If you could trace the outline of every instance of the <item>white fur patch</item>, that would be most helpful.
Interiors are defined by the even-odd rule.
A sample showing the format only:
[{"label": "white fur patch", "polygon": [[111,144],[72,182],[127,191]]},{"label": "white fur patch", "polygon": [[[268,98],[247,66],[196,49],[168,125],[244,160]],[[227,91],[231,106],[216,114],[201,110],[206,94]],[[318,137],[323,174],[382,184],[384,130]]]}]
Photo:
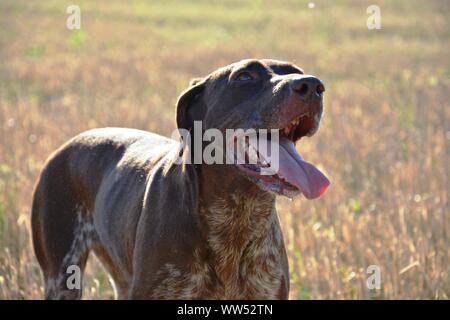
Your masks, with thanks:
[{"label": "white fur patch", "polygon": [[79,267],[83,255],[87,253],[97,236],[94,225],[89,216],[81,206],[79,206],[76,211],[76,226],[74,229],[74,238],[70,249],[63,259],[58,276],[55,278],[50,278],[46,280],[45,287],[46,296],[50,299],[77,299],[81,298],[82,288],[78,289],[69,289],[66,282],[69,275],[67,272],[67,267],[74,265]]}]

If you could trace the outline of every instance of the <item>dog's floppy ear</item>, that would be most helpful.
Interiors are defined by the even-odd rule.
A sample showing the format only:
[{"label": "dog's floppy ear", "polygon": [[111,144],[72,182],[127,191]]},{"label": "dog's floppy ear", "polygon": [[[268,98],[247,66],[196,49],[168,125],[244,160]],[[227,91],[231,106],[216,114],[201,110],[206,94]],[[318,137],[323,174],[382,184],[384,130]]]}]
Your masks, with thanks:
[{"label": "dog's floppy ear", "polygon": [[191,80],[189,84],[189,87],[195,86],[197,84],[203,81],[205,79],[203,78],[195,78],[191,79]]},{"label": "dog's floppy ear", "polygon": [[[189,87],[179,96],[176,106],[176,120],[180,135],[180,139],[179,149],[174,151],[173,158],[169,161],[165,167],[164,174],[167,175],[174,170],[176,164],[182,164],[182,170],[184,173],[187,163],[192,163],[192,157],[191,150],[193,150],[193,142],[190,136],[193,134],[194,121],[202,121],[206,107],[204,101],[200,98],[205,88],[207,78],[195,78],[190,81]],[[188,136],[185,136],[186,132],[181,132],[181,129],[188,131]]]},{"label": "dog's floppy ear", "polygon": [[189,131],[193,128],[194,121],[198,121],[202,120],[205,110],[205,106],[203,101],[201,101],[200,97],[205,87],[207,79],[205,78],[196,78],[191,80],[189,88],[182,93],[178,99],[176,106],[176,117],[177,125],[179,129],[185,129]]}]

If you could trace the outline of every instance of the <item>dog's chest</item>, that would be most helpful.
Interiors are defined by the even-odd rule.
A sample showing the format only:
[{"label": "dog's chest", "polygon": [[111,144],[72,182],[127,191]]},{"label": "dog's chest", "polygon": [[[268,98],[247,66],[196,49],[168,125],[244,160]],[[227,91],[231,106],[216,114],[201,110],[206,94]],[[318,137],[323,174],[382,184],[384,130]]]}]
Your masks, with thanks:
[{"label": "dog's chest", "polygon": [[236,206],[229,208],[226,202],[218,202],[201,212],[208,230],[207,243],[195,250],[193,260],[188,268],[179,268],[171,264],[166,264],[160,269],[158,278],[162,279],[155,292],[155,297],[162,297],[173,296],[173,298],[240,299],[267,299],[286,298],[287,293],[288,279],[284,247],[281,232],[275,210],[271,208],[267,213],[267,204],[261,202],[247,203],[245,207]]},{"label": "dog's chest", "polygon": [[281,233],[272,200],[263,197],[250,200],[234,195],[231,200],[218,200],[208,208],[204,215],[208,226],[208,244],[212,253],[215,274],[222,286],[224,292],[220,292],[223,298],[231,299],[252,298],[275,298],[283,281],[283,260],[280,253],[284,251]]},{"label": "dog's chest", "polygon": [[284,272],[281,257],[274,253],[269,253],[268,248],[260,251],[255,252],[253,257],[245,256],[240,263],[234,266],[230,264],[229,270],[215,268],[208,261],[202,260],[196,260],[189,269],[184,268],[180,268],[173,264],[168,263],[161,267],[157,277],[160,281],[153,293],[153,298],[190,299],[273,299],[286,298],[287,288],[286,289],[288,279]]}]

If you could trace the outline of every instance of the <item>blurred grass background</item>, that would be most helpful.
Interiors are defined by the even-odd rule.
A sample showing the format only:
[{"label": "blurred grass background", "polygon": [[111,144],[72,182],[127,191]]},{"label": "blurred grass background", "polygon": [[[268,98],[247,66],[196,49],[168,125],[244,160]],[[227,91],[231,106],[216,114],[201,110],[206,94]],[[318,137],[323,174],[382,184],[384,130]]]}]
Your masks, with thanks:
[{"label": "blurred grass background", "polygon": [[[220,66],[248,57],[267,57],[292,61],[326,81],[325,115],[319,134],[301,143],[302,152],[310,161],[323,167],[333,183],[326,195],[317,201],[279,199],[278,206],[290,260],[292,299],[334,298],[339,299],[448,299],[450,295],[450,217],[449,200],[450,110],[450,29],[448,25],[449,1],[375,1],[381,8],[382,30],[368,30],[366,8],[374,1],[315,1],[312,9],[306,1],[177,1],[76,1],[81,9],[81,30],[66,29],[66,9],[73,1],[0,0],[0,299],[34,299],[43,297],[42,277],[31,247],[29,217],[33,186],[47,156],[64,141],[85,129],[107,126],[134,127],[169,135],[175,127],[174,102],[191,78],[205,75]],[[85,281],[85,298],[110,299],[113,295],[108,277],[96,260],[91,256]],[[381,269],[382,290],[368,290],[366,267],[377,264]]]}]

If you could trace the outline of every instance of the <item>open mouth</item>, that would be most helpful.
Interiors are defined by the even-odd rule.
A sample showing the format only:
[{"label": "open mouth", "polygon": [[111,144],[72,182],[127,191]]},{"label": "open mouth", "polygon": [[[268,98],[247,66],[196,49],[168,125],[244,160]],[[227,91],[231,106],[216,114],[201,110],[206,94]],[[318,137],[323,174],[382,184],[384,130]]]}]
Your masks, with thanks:
[{"label": "open mouth", "polygon": [[[317,198],[325,192],[330,183],[326,176],[317,168],[310,163],[305,161],[295,148],[295,143],[304,136],[311,135],[317,128],[313,117],[309,114],[304,114],[290,121],[285,127],[279,129],[279,142],[269,136],[267,145],[273,145],[273,143],[278,143],[278,157],[276,157],[278,165],[274,166],[273,159],[276,159],[272,153],[268,156],[258,151],[255,143],[249,145],[245,152],[245,163],[237,165],[239,169],[246,173],[248,177],[263,189],[282,195],[292,197],[300,193],[309,199]],[[251,164],[247,160],[253,158]],[[270,171],[275,166],[278,169]]]}]

